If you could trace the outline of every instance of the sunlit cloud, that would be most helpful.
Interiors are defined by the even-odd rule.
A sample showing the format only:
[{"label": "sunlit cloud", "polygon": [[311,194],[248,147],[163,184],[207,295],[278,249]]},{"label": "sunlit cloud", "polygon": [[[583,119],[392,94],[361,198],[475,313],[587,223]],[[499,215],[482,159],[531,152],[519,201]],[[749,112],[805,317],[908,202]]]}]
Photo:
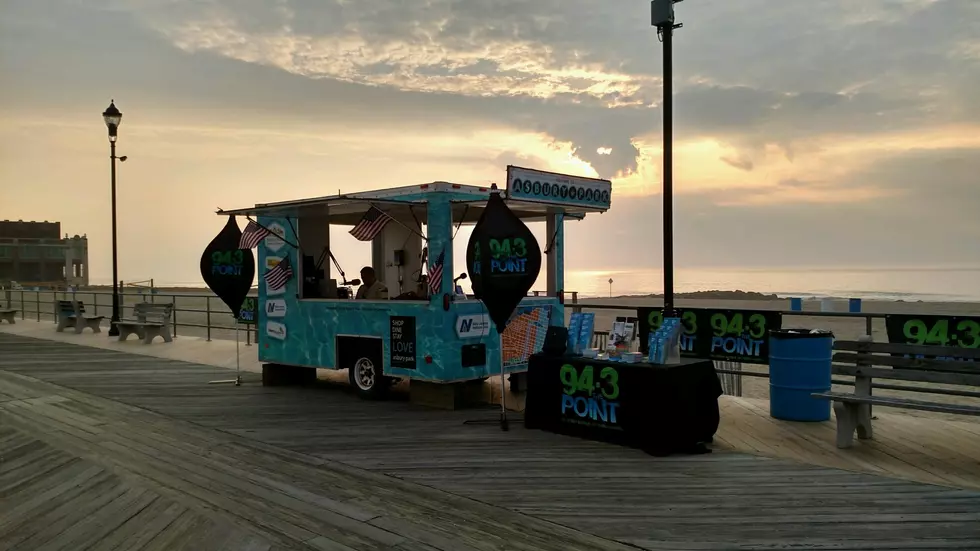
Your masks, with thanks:
[{"label": "sunlit cloud", "polygon": [[298,33],[286,27],[268,31],[250,31],[243,28],[232,18],[215,17],[155,27],[178,47],[187,52],[210,51],[236,60],[273,66],[292,73],[312,78],[329,78],[355,83],[392,87],[400,90],[451,93],[478,96],[527,96],[539,98],[551,98],[562,95],[581,95],[608,100],[610,105],[620,106],[645,103],[639,93],[645,87],[655,84],[660,80],[648,75],[628,74],[611,70],[598,63],[572,63],[556,59],[553,49],[545,44],[524,40],[478,42],[441,40],[437,37],[440,21],[421,24],[411,36],[369,40],[354,29],[346,28],[336,34],[317,36]]}]

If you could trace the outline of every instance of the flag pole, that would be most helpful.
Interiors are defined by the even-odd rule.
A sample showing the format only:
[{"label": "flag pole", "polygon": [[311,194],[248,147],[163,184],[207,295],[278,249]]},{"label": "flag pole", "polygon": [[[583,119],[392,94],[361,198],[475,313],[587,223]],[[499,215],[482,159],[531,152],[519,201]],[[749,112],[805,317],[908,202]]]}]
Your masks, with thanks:
[{"label": "flag pole", "polygon": [[391,221],[393,221],[425,241],[428,242],[428,238],[421,233],[416,229],[412,228],[398,220],[372,203],[369,203],[371,207],[376,209],[381,212]]},{"label": "flag pole", "polygon": [[241,386],[240,367],[240,340],[239,335],[240,325],[238,317],[235,318],[236,336],[236,375],[235,379],[215,380],[209,381],[208,384],[233,384],[236,386]]},{"label": "flag pole", "polygon": [[500,360],[501,400],[500,426],[502,431],[509,431],[509,423],[507,417],[506,404],[506,400],[505,396],[506,392],[505,385],[504,360],[504,353],[502,333],[498,335],[499,339]]},{"label": "flag pole", "polygon": [[239,335],[240,329],[240,324],[236,322],[236,373],[235,386],[240,386],[241,382],[240,373],[240,339]]},{"label": "flag pole", "polygon": [[[259,227],[265,230],[270,234],[278,238],[284,240],[282,241],[296,249],[300,248],[298,244],[295,244],[291,242],[284,237],[281,237],[267,227],[259,223],[250,216],[246,215],[247,220],[254,223]],[[285,217],[288,222],[289,217]]]}]

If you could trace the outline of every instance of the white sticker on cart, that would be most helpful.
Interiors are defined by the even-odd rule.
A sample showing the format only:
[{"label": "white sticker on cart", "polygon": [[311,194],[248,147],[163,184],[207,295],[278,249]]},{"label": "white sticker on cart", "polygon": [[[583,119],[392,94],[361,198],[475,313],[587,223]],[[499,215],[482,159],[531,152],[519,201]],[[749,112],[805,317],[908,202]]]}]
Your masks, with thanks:
[{"label": "white sticker on cart", "polygon": [[268,317],[278,318],[285,317],[287,310],[287,302],[283,299],[273,299],[265,301],[265,312]]},{"label": "white sticker on cart", "polygon": [[285,325],[277,322],[267,322],[266,327],[266,332],[269,337],[279,340],[285,340],[287,335],[287,330]]},{"label": "white sticker on cart", "polygon": [[278,223],[273,223],[266,228],[274,235],[267,236],[264,240],[265,246],[270,250],[276,252],[282,249],[285,244],[284,238],[285,236],[285,229]]},{"label": "white sticker on cart", "polygon": [[462,315],[457,317],[455,327],[458,338],[468,338],[481,337],[489,335],[490,329],[490,319],[488,314],[481,314],[477,315]]}]

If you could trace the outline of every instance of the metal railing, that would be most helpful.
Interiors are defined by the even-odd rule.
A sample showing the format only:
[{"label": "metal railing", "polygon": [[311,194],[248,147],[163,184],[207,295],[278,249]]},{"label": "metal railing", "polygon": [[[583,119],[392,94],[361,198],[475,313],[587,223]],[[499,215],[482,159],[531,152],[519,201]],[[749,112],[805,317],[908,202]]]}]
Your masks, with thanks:
[{"label": "metal railing", "polygon": [[[126,317],[134,305],[141,302],[174,303],[173,317],[174,335],[202,337],[209,341],[213,339],[235,339],[236,319],[224,303],[209,291],[189,293],[168,293],[157,290],[137,291],[125,287],[121,293],[121,317]],[[56,300],[81,300],[88,315],[105,315],[107,324],[112,309],[112,293],[108,291],[81,291],[73,293],[64,291],[0,290],[0,305],[19,310],[20,319],[55,320]],[[884,320],[887,314],[867,312],[833,312],[784,310],[779,312],[786,318],[844,318],[852,321],[852,335],[837,334],[837,338],[856,338],[861,334],[873,335],[885,333]],[[769,378],[768,366],[759,365],[756,369],[744,369],[741,363],[715,361],[716,370],[721,376],[726,393],[738,396],[742,394],[742,377]],[[614,316],[635,317],[637,308],[643,306],[657,307],[657,304],[609,304],[581,302],[577,292],[565,292],[565,305],[569,313],[587,310]],[[238,324],[238,330],[245,334],[246,346],[256,341],[256,325]],[[910,390],[906,386],[874,383],[873,387],[890,390]],[[949,389],[940,393],[953,395],[976,396],[975,392]],[[834,379],[833,384],[853,386],[853,380]],[[534,292],[532,296],[544,296],[542,292]]]},{"label": "metal railing", "polygon": [[[158,289],[142,290],[123,288],[121,294],[123,315],[136,304],[140,302],[174,303],[173,320],[176,333],[211,338],[233,338],[237,321],[221,300],[208,291],[177,293],[162,292]],[[7,308],[17,309],[22,319],[55,320],[55,301],[72,299],[82,301],[90,315],[111,315],[112,293],[108,291],[79,291],[74,293],[66,291],[0,290],[0,304],[5,304]],[[856,323],[863,322],[863,334],[875,334],[876,322],[880,322],[879,330],[884,331],[885,313],[801,311],[784,310],[779,312],[785,317],[810,318],[848,318]],[[624,316],[635,316],[637,307],[657,305],[584,303],[579,300],[578,292],[567,292],[565,305],[571,312],[592,311],[598,313],[619,311]],[[239,329],[246,332],[250,341],[254,338],[255,329],[254,325],[239,324]],[[533,296],[540,296],[544,293],[534,292]]]},{"label": "metal railing", "polygon": [[[120,291],[120,317],[128,317],[134,305],[144,302],[165,304],[170,302],[174,305],[172,320],[174,335],[202,337],[209,341],[213,339],[234,339],[236,331],[236,318],[223,302],[208,291],[197,293],[176,293],[140,291],[125,288]],[[56,304],[58,300],[81,300],[87,315],[104,315],[107,323],[112,311],[112,293],[108,291],[79,291],[75,292],[61,291],[3,290],[0,294],[0,302],[5,308],[19,310],[18,315],[23,320],[32,319],[39,322],[48,320],[55,321]],[[245,334],[245,345],[251,345],[256,336],[256,327],[251,324],[238,324],[237,330]]]}]

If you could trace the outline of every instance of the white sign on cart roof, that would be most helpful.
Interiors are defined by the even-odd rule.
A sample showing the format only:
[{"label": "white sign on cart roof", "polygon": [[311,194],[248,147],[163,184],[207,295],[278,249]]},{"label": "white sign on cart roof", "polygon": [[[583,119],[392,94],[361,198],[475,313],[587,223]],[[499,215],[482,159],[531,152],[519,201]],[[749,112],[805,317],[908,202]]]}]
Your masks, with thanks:
[{"label": "white sign on cart roof", "polygon": [[604,209],[608,209],[611,204],[611,181],[561,174],[513,166],[507,166],[507,198],[511,200],[590,207]]}]

